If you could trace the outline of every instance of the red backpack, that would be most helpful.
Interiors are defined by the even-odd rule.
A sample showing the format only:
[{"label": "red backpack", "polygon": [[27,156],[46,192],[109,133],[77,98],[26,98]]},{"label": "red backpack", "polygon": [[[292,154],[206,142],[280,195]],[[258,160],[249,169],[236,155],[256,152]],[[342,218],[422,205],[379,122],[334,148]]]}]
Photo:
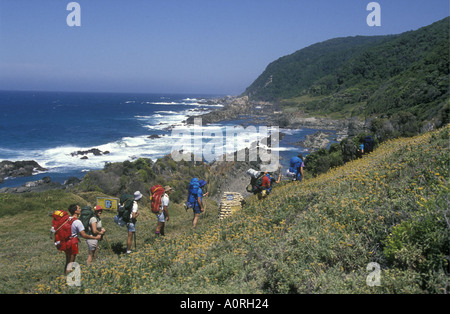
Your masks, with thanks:
[{"label": "red backpack", "polygon": [[164,194],[164,188],[160,185],[156,185],[152,187],[151,187],[150,191],[151,193],[150,197],[151,203],[151,208],[152,212],[157,213],[160,211],[161,201],[161,199]]},{"label": "red backpack", "polygon": [[78,218],[73,217],[71,220],[69,215],[66,211],[62,210],[58,210],[53,213],[52,225],[55,232],[55,245],[58,250],[62,251],[66,250],[68,242],[70,241],[72,233],[71,230],[72,223]]}]

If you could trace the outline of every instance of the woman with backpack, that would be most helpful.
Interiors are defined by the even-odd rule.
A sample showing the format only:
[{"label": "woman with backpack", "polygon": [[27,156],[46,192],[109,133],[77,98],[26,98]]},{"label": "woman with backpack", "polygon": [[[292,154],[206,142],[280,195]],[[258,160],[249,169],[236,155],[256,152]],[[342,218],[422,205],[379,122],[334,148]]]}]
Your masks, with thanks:
[{"label": "woman with backpack", "polygon": [[[89,221],[89,233],[92,235],[98,235],[103,236],[106,231],[103,227],[102,229],[102,224],[100,216],[101,216],[103,210],[102,207],[97,205],[94,210],[94,215]],[[89,254],[87,260],[87,265],[89,266],[93,261],[95,257],[95,253],[98,246],[99,240],[95,239],[87,239],[86,242],[88,246]]]}]

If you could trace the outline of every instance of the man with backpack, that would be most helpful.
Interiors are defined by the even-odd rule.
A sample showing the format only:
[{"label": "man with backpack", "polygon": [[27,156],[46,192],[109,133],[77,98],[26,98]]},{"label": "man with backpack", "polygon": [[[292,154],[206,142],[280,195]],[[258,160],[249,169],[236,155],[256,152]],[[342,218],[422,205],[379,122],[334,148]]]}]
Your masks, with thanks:
[{"label": "man with backpack", "polygon": [[120,226],[122,227],[126,225],[128,230],[127,245],[127,249],[126,253],[129,254],[131,253],[131,248],[133,237],[133,233],[135,237],[136,227],[136,220],[139,215],[137,202],[142,199],[142,195],[140,191],[136,191],[133,195],[129,194],[125,194],[121,196],[120,201],[120,205],[118,210],[118,214],[114,217],[114,221]]},{"label": "man with backpack", "polygon": [[70,215],[69,219],[67,223],[71,224],[71,235],[70,239],[66,245],[64,250],[66,255],[65,274],[68,275],[72,270],[72,264],[75,260],[79,252],[78,247],[78,241],[79,243],[78,235],[86,239],[99,240],[101,239],[101,235],[88,235],[85,231],[84,227],[81,221],[78,219],[81,213],[81,208],[76,204],[71,204],[68,209]]},{"label": "man with backpack", "polygon": [[165,222],[170,220],[169,219],[169,214],[168,210],[169,202],[169,196],[172,192],[172,188],[169,186],[165,186],[164,189],[164,194],[162,198],[161,199],[160,211],[156,213],[155,214],[157,218],[157,225],[156,230],[155,232],[156,236],[161,236],[159,235],[165,236],[165,230],[164,232]]},{"label": "man with backpack", "polygon": [[[89,219],[88,226],[89,224],[88,234],[96,236],[96,235],[100,235],[103,236],[106,231],[103,227],[102,229],[102,224],[100,216],[101,216],[103,210],[102,207],[97,205],[94,210],[94,215]],[[90,265],[93,261],[95,257],[95,253],[98,246],[99,240],[95,239],[87,239],[86,242],[88,246],[89,252],[89,254],[87,260],[87,265]]]},{"label": "man with backpack", "polygon": [[193,220],[193,227],[195,230],[198,221],[200,217],[200,214],[204,212],[204,208],[203,203],[202,201],[204,196],[207,196],[208,192],[204,193],[203,190],[206,188],[204,188],[207,183],[207,182],[203,180],[199,180],[198,183],[198,188],[194,194],[192,195],[195,200],[193,206],[194,217]]},{"label": "man with backpack", "polygon": [[275,184],[279,184],[281,181],[281,169],[280,167],[280,172],[278,176],[278,179],[275,179],[275,177],[272,177],[271,173],[265,172],[264,175],[266,178],[267,179],[263,178],[263,187],[266,191],[266,193],[267,195],[271,193],[272,189]]},{"label": "man with backpack", "polygon": [[127,225],[128,232],[127,245],[127,252],[125,253],[130,254],[131,252],[131,248],[133,236],[133,234],[135,238],[137,216],[138,218],[139,214],[138,209],[138,204],[137,202],[141,200],[142,196],[141,192],[137,190],[134,194],[134,200],[132,209],[130,217],[130,221]]}]

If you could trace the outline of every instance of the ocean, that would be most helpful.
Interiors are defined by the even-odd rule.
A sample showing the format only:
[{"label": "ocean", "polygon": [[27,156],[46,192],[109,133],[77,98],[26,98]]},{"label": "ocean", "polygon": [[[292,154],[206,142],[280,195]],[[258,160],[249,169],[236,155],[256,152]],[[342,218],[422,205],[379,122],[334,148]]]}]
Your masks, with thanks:
[{"label": "ocean", "polygon": [[[6,178],[0,188],[21,186],[29,181],[36,181],[48,175],[52,181],[62,183],[70,177],[82,178],[88,171],[102,169],[107,162],[121,162],[143,157],[155,160],[171,153],[173,147],[179,140],[172,132],[171,126],[182,128],[184,120],[189,116],[197,116],[221,107],[221,104],[207,104],[206,100],[220,97],[220,95],[194,95],[99,93],[42,92],[0,91],[0,160],[18,161],[23,160],[34,160],[48,170],[30,177]],[[313,129],[289,130],[281,129],[286,135],[280,143],[279,153],[285,168],[288,159],[299,152],[307,153],[306,149],[300,147],[294,143],[305,139],[306,135],[318,131]],[[235,120],[204,127],[203,131],[220,130],[226,127],[240,124],[243,121]],[[95,149],[101,151],[100,155],[88,154],[82,155],[75,152]]]}]

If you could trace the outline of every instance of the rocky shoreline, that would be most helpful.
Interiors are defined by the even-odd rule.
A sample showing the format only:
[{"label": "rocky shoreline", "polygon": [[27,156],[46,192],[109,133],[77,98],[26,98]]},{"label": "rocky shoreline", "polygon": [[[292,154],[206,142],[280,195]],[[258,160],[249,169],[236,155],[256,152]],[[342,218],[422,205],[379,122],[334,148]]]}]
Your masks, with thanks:
[{"label": "rocky shoreline", "polygon": [[195,118],[202,118],[203,124],[216,123],[225,121],[241,119],[245,117],[251,122],[260,123],[262,120],[268,126],[272,125],[281,127],[279,128],[294,129],[307,128],[337,131],[344,135],[350,131],[349,128],[359,130],[364,128],[364,123],[356,119],[336,119],[308,117],[299,113],[284,113],[279,106],[273,103],[258,101],[252,101],[246,96],[239,97],[235,96],[228,96],[223,98],[205,101],[205,104],[215,105],[222,104],[222,108],[213,111],[199,116],[195,116],[190,117],[184,122],[188,124],[192,124]]},{"label": "rocky shoreline", "polygon": [[[277,105],[271,103],[258,101],[258,102],[250,101],[247,96],[242,97],[232,96],[228,96],[223,98],[207,100],[203,104],[214,105],[224,105],[221,108],[202,115],[189,117],[184,123],[189,124],[193,124],[195,118],[202,118],[202,125],[233,120],[241,120],[245,119],[247,125],[258,124],[264,124],[268,126],[276,126],[287,129],[296,129],[305,128],[334,131],[337,135],[327,132],[319,131],[312,135],[308,135],[305,141],[295,143],[300,146],[304,147],[311,151],[321,148],[327,147],[331,140],[339,141],[355,132],[362,130],[364,126],[362,122],[355,120],[335,120],[323,118],[304,117],[299,114],[289,114],[283,113]],[[83,180],[76,178],[70,178],[63,184],[52,182],[49,177],[44,177],[43,179],[29,182],[20,187],[10,188],[0,188],[0,193],[11,193],[38,192],[53,189],[65,189],[78,184]],[[7,161],[0,162],[0,184],[7,177],[29,176],[47,170],[34,161],[19,161],[15,162]],[[73,152],[71,157],[81,157],[81,159],[87,159],[89,154],[98,155],[108,154],[108,151],[103,152],[95,148],[89,150]],[[240,173],[247,169],[234,165],[236,171],[230,171],[233,169],[228,169],[229,174],[237,171]],[[245,180],[239,186],[240,191],[247,180]],[[224,181],[228,181],[233,182],[235,178],[231,178]],[[244,168],[251,166],[247,163]],[[159,136],[154,136],[150,138],[158,138]]]},{"label": "rocky shoreline", "polygon": [[246,119],[246,125],[259,124],[263,123],[268,126],[276,126],[287,129],[299,129],[304,128],[331,131],[337,134],[334,136],[330,133],[320,131],[312,135],[308,136],[307,140],[298,144],[310,150],[314,150],[325,147],[331,140],[340,141],[349,136],[357,134],[365,129],[365,123],[357,119],[336,119],[309,117],[305,116],[300,113],[284,113],[278,105],[272,103],[260,101],[253,101],[249,100],[248,96],[239,97],[235,96],[229,96],[219,99],[209,100],[204,104],[216,105],[221,103],[224,107],[203,115],[190,117],[184,122],[188,124],[193,124],[195,118],[202,118],[202,123],[207,124],[233,120]]}]

